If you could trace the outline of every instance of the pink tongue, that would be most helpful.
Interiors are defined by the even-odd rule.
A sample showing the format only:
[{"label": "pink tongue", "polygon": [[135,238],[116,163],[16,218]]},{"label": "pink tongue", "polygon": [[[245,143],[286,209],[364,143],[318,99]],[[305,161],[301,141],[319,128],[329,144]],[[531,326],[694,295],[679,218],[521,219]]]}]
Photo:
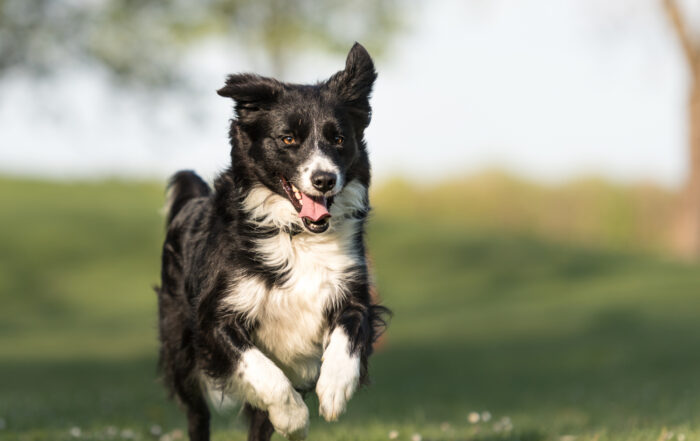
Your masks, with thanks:
[{"label": "pink tongue", "polygon": [[313,199],[300,191],[302,199],[302,208],[298,215],[302,218],[309,218],[311,221],[316,222],[326,217],[330,217],[327,207],[327,201],[325,197],[320,197]]}]

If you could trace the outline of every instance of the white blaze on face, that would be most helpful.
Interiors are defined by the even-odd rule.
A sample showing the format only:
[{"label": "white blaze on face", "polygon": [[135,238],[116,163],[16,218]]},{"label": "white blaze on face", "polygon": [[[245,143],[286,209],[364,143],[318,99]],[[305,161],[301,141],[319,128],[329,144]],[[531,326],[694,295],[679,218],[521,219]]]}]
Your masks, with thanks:
[{"label": "white blaze on face", "polygon": [[336,164],[326,155],[322,153],[319,149],[315,149],[311,157],[304,163],[300,167],[299,189],[304,193],[311,196],[319,196],[323,195],[318,190],[313,187],[311,178],[314,173],[319,172],[324,172],[336,174],[336,181],[335,185],[328,195],[335,195],[342,189],[344,180],[340,170]]}]

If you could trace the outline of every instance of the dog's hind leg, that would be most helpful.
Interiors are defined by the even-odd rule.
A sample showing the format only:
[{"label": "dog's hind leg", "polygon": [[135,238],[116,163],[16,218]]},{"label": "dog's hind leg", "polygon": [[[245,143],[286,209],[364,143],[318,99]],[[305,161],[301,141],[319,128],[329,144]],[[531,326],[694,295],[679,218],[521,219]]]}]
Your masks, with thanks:
[{"label": "dog's hind leg", "polygon": [[[163,375],[164,383],[185,409],[187,416],[190,441],[209,441],[210,437],[209,425],[210,421],[210,412],[199,381],[196,374],[195,355],[192,339],[192,332],[186,327],[187,319],[184,301],[179,301],[183,296],[177,297],[170,294],[174,289],[169,290],[162,288],[157,290],[159,295],[159,332],[161,342],[159,368]],[[164,253],[164,261],[171,256]]]},{"label": "dog's hind leg", "polygon": [[201,388],[197,381],[187,374],[185,377],[175,378],[174,386],[175,392],[185,408],[188,421],[188,432],[190,441],[210,441],[210,412],[206,401],[202,393]]},{"label": "dog's hind leg", "polygon": [[274,429],[268,417],[268,413],[259,409],[253,407],[247,403],[245,405],[245,412],[249,420],[249,424],[248,441],[269,441],[274,431]]}]

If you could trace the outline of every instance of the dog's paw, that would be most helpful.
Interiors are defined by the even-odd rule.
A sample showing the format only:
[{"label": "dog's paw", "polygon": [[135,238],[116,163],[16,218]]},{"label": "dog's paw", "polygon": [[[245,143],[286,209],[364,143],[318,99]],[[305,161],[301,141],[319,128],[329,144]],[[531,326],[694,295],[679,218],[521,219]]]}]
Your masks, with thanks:
[{"label": "dog's paw", "polygon": [[301,396],[298,392],[291,390],[285,402],[272,404],[268,409],[268,413],[270,421],[277,432],[291,441],[298,441],[306,439],[308,434],[309,422],[309,411]]},{"label": "dog's paw", "polygon": [[351,398],[359,383],[360,373],[360,362],[357,356],[350,357],[345,354],[339,354],[339,356],[325,356],[320,375],[316,387],[316,392],[319,399],[319,413],[328,421],[335,421],[345,410],[347,401]]}]

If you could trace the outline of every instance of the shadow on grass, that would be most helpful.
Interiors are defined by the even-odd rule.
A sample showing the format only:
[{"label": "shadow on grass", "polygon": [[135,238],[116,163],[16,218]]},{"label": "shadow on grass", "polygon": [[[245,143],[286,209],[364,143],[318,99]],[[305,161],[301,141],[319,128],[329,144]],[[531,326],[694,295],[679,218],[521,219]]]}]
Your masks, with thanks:
[{"label": "shadow on grass", "polygon": [[[370,243],[382,298],[396,312],[385,348],[372,359],[373,387],[359,391],[339,425],[323,425],[315,415],[311,426],[331,436],[322,439],[351,439],[348,434],[379,422],[372,439],[386,439],[387,428],[393,425],[434,430],[426,440],[538,441],[569,433],[634,430],[652,427],[645,439],[657,439],[659,428],[700,424],[700,325],[696,311],[700,310],[700,271],[654,258],[559,245],[527,237],[451,229],[415,221],[378,217],[371,225]],[[143,200],[143,207],[114,206],[124,219],[108,210],[95,210],[86,195],[85,212],[103,215],[103,220],[86,217],[85,224],[95,225],[87,242],[63,267],[61,257],[76,247],[73,239],[86,233],[74,224],[74,212],[66,211],[62,224],[52,215],[18,217],[0,240],[7,252],[1,312],[5,360],[0,360],[0,418],[6,423],[0,439],[32,439],[12,436],[23,431],[54,428],[66,434],[69,427],[130,427],[146,434],[154,423],[165,430],[184,427],[184,417],[156,381],[155,357],[141,356],[144,340],[154,341],[155,300],[147,286],[157,278],[157,253],[161,232],[160,218],[129,219],[127,213],[143,213],[156,202]],[[46,224],[65,226],[48,241],[29,235],[17,235],[28,219],[45,220],[30,231],[43,231]],[[78,348],[73,353],[84,358],[65,361],[22,361],[20,354],[38,354],[48,341],[56,343],[45,359],[70,357],[62,349]],[[488,424],[470,425],[466,420],[468,412],[488,410],[494,417]],[[488,430],[505,416],[513,420],[513,432],[494,434]],[[216,417],[215,428],[239,426],[235,417]],[[443,422],[461,429],[448,437],[439,430]],[[126,356],[119,359],[112,343],[118,343]],[[312,415],[316,414],[315,398],[308,399]],[[154,227],[139,236],[144,224]],[[114,361],[99,361],[98,353]],[[14,351],[21,340],[23,351]]]},{"label": "shadow on grass", "polygon": [[583,334],[493,342],[485,344],[444,342],[421,346],[393,347],[378,355],[373,364],[375,384],[354,403],[349,418],[360,419],[374,414],[399,421],[414,418],[426,421],[465,421],[469,411],[488,410],[496,416],[508,415],[517,421],[533,422],[561,433],[580,430],[586,427],[604,427],[622,430],[633,427],[697,424],[700,413],[700,383],[698,373],[700,362],[700,329],[696,326],[655,326],[629,314],[605,314]]},{"label": "shadow on grass", "polygon": [[[374,384],[358,393],[342,422],[353,425],[369,420],[438,424],[443,421],[463,423],[469,410],[489,410],[496,418],[510,416],[525,429],[536,423],[561,433],[586,427],[624,428],[630,426],[657,426],[697,423],[700,410],[698,371],[700,364],[700,331],[697,327],[652,325],[631,314],[605,314],[583,334],[531,339],[516,339],[478,344],[443,341],[427,345],[390,346],[375,357],[372,364]],[[156,378],[153,358],[111,362],[81,361],[43,363],[35,362],[3,362],[0,366],[0,415],[10,429],[18,429],[104,425],[109,424],[147,426],[154,423],[166,427],[182,427],[184,420],[175,405],[168,400]],[[220,419],[218,425],[231,425],[231,419]],[[538,440],[538,433],[532,432],[527,439]],[[315,409],[315,401],[312,397],[309,408]]]}]

